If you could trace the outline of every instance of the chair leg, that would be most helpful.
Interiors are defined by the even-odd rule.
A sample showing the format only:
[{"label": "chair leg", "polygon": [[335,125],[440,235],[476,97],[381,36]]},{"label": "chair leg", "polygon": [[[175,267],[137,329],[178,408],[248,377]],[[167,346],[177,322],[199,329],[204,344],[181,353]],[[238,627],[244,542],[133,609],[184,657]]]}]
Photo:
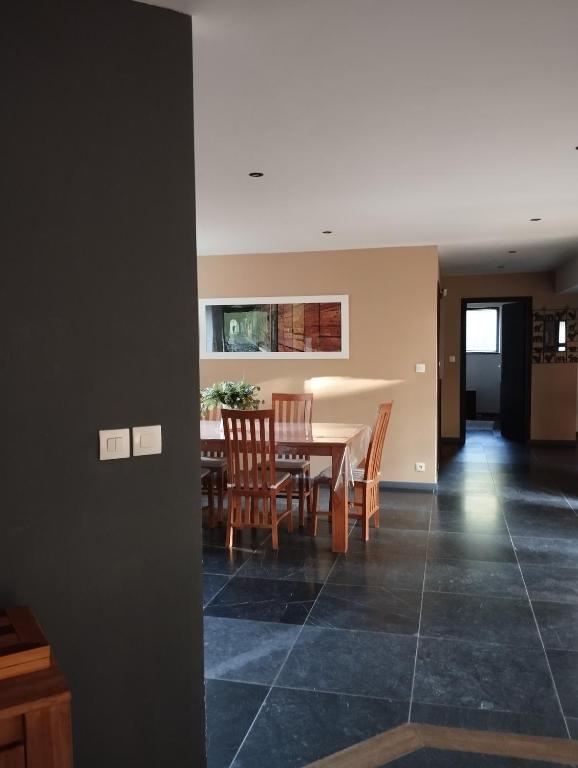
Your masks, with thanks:
[{"label": "chair leg", "polygon": [[373,517],[374,523],[374,527],[379,529],[380,519],[380,506],[379,485],[377,485],[373,491],[374,495],[374,505],[373,503],[374,511]]},{"label": "chair leg", "polygon": [[312,508],[310,514],[310,531],[312,536],[317,536],[317,518],[318,500],[319,484],[314,481],[312,492]]},{"label": "chair leg", "polygon": [[355,500],[359,504],[362,514],[361,520],[362,524],[362,539],[367,542],[369,538],[369,504],[368,506],[369,495],[366,488],[360,485],[356,485],[354,489]]},{"label": "chair leg", "polygon": [[214,528],[216,524],[215,517],[214,495],[213,490],[214,490],[213,483],[213,473],[211,472],[208,477],[206,485],[207,491],[207,495],[209,511],[209,527]]},{"label": "chair leg", "polygon": [[290,480],[287,488],[286,497],[286,508],[289,513],[287,517],[287,522],[288,532],[291,533],[293,532],[293,520],[292,509],[293,489],[292,480]]},{"label": "chair leg", "polygon": [[303,472],[300,472],[298,479],[298,486],[299,508],[299,523],[300,527],[304,527],[305,486],[305,481],[304,477]]},{"label": "chair leg", "polygon": [[227,523],[226,540],[226,544],[227,548],[231,549],[233,545],[233,522],[235,510],[235,502],[232,493],[228,493],[228,512]]},{"label": "chair leg", "polygon": [[224,472],[221,470],[219,470],[216,477],[217,483],[217,520],[219,524],[222,523],[224,515]]},{"label": "chair leg", "polygon": [[308,467],[305,471],[306,483],[306,495],[307,511],[308,517],[311,517],[312,509],[312,500],[311,495],[312,497],[311,480],[310,470]]},{"label": "chair leg", "polygon": [[[279,549],[278,530],[277,507],[277,498],[275,493],[272,493],[269,498],[270,512],[271,517],[272,539],[272,547],[275,551]],[[264,499],[264,504],[266,503]]]}]

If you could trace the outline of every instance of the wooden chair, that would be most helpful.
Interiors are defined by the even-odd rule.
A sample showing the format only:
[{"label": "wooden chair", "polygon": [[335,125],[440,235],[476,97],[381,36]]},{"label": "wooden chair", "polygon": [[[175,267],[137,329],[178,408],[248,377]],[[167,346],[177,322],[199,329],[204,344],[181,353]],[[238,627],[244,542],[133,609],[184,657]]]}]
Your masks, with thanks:
[{"label": "wooden chair", "polygon": [[[369,520],[373,517],[375,527],[379,528],[379,486],[380,468],[384,442],[390,418],[393,403],[389,402],[380,405],[364,464],[353,471],[354,490],[354,498],[349,507],[349,517],[362,520],[362,537],[366,542],[369,537]],[[319,487],[322,485],[331,487],[332,479],[330,467],[315,477],[313,485],[313,506],[311,526],[312,536],[317,534],[318,501]],[[331,516],[331,501],[329,507],[329,519]]]},{"label": "wooden chair", "polygon": [[[224,518],[224,497],[226,488],[227,476],[227,459],[225,453],[214,451],[212,452],[201,452],[201,468],[209,470],[210,474],[211,491],[210,496],[209,503],[211,511],[211,527],[222,522]],[[201,420],[219,421],[221,417],[221,409],[217,407],[201,413]],[[215,511],[214,502],[214,496],[215,492],[217,497],[217,508]]]},{"label": "wooden chair", "polygon": [[[277,457],[276,464],[278,470],[290,472],[298,484],[295,494],[299,501],[299,525],[304,526],[305,503],[307,503],[308,516],[311,516],[311,492],[310,457],[305,455],[285,454]],[[311,425],[312,417],[313,395],[309,393],[294,394],[278,393],[272,393],[272,404],[275,414],[275,422],[280,423],[299,423]]]},{"label": "wooden chair", "polygon": [[[272,532],[272,548],[278,550],[278,528],[281,521],[286,518],[289,532],[293,530],[292,511],[292,474],[287,471],[279,471],[276,467],[275,432],[274,410],[243,411],[222,409],[228,464],[228,515],[226,541],[227,547],[232,548],[234,530],[246,527],[270,528]],[[279,514],[277,508],[277,498],[281,493],[287,497],[286,509]]]}]

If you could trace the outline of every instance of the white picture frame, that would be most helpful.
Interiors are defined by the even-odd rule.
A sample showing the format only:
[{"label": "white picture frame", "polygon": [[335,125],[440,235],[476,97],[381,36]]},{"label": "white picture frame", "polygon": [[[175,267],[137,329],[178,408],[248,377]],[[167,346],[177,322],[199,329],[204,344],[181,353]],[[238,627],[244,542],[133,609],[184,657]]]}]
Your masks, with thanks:
[{"label": "white picture frame", "polygon": [[[205,298],[199,299],[199,334],[200,338],[199,351],[200,359],[314,359],[349,359],[349,295],[306,295],[302,296],[250,297]],[[341,308],[340,314],[341,320],[341,349],[337,351],[214,351],[207,346],[213,346],[210,338],[211,330],[210,326],[212,322],[208,308],[216,306],[241,305],[257,305],[318,304],[332,303],[339,303]]]}]

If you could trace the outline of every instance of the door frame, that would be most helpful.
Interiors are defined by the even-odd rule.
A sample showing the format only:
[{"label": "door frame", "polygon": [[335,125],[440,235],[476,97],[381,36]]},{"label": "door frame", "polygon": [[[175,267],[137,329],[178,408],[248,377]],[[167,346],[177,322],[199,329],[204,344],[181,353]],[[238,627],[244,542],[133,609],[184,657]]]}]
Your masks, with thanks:
[{"label": "door frame", "polygon": [[467,305],[473,303],[488,303],[519,302],[523,304],[525,308],[527,332],[526,337],[526,365],[525,386],[526,390],[525,441],[529,441],[531,432],[531,399],[532,345],[533,296],[494,296],[492,297],[470,297],[461,299],[460,327],[460,443],[464,446],[466,438],[466,341],[466,313]]}]

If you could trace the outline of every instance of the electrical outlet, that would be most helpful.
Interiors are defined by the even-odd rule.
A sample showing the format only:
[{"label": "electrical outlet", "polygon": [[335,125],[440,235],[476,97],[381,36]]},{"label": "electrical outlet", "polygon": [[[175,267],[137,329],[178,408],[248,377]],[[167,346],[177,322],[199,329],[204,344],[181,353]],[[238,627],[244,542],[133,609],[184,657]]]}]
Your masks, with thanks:
[{"label": "electrical outlet", "polygon": [[426,467],[424,462],[416,462],[415,465],[415,471],[418,472],[425,472]]}]

